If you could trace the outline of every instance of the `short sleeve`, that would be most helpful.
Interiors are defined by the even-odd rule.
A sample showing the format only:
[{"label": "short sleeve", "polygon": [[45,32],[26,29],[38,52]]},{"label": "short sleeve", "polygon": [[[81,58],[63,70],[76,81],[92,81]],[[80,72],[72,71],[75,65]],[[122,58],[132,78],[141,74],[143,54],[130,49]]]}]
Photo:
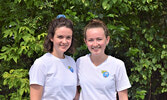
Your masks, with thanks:
[{"label": "short sleeve", "polygon": [[44,63],[38,59],[37,59],[31,67],[29,71],[29,75],[30,85],[33,84],[37,84],[43,86],[44,86],[46,75],[45,73],[46,69]]},{"label": "short sleeve", "polygon": [[128,78],[125,66],[124,62],[120,61],[122,62],[119,62],[118,67],[116,73],[116,87],[117,91],[121,91],[127,89],[131,87],[131,85],[129,81],[129,78]]}]

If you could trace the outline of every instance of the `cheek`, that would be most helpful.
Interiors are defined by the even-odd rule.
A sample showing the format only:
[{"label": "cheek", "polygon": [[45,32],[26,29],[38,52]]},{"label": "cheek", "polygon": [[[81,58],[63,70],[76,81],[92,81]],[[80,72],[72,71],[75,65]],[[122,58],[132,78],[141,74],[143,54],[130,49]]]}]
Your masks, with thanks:
[{"label": "cheek", "polygon": [[91,47],[92,44],[88,42],[86,42],[87,47]]},{"label": "cheek", "polygon": [[69,43],[72,43],[72,40],[68,40]]},{"label": "cheek", "polygon": [[67,43],[69,47],[70,46],[72,45],[72,40],[67,40],[66,45]]},{"label": "cheek", "polygon": [[104,46],[108,45],[107,44],[107,41],[102,41],[100,44]]},{"label": "cheek", "polygon": [[107,43],[104,42],[100,45],[106,46]]},{"label": "cheek", "polygon": [[102,46],[102,48],[106,48],[106,43],[104,43],[100,46]]}]

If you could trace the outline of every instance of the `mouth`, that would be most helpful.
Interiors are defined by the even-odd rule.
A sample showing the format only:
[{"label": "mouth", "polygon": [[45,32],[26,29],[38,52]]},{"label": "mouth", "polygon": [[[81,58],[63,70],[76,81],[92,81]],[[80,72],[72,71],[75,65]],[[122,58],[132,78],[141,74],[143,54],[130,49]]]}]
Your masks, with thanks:
[{"label": "mouth", "polygon": [[92,49],[97,50],[102,47],[98,46],[94,46],[96,47],[92,47]]},{"label": "mouth", "polygon": [[60,44],[59,46],[64,49],[68,47],[68,44]]},{"label": "mouth", "polygon": [[68,44],[58,44],[61,46],[68,46]]}]

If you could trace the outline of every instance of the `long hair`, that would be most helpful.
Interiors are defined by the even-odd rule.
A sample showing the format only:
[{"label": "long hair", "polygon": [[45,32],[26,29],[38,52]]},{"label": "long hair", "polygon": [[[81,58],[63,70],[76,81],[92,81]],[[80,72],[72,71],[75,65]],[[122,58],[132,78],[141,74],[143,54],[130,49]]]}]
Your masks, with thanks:
[{"label": "long hair", "polygon": [[[50,39],[54,37],[56,29],[64,26],[71,29],[73,33],[73,22],[70,20],[66,18],[62,17],[59,18],[56,18],[51,21],[49,25],[48,32],[48,33],[45,39],[44,44],[44,50],[51,53],[53,52],[53,43]],[[72,52],[73,50],[73,35],[72,38],[72,43],[70,47],[67,51]]]}]

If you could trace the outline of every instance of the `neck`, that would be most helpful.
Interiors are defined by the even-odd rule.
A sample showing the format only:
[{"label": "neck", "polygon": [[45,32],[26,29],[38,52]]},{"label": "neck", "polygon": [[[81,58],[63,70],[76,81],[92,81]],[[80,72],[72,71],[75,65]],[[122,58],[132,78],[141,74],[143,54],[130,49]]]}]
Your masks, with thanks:
[{"label": "neck", "polygon": [[50,53],[58,58],[63,59],[65,58],[64,53],[58,53],[53,51],[54,52]]},{"label": "neck", "polygon": [[91,60],[94,65],[97,66],[101,64],[106,60],[108,56],[106,54],[100,55],[92,55],[91,53],[90,58]]}]

